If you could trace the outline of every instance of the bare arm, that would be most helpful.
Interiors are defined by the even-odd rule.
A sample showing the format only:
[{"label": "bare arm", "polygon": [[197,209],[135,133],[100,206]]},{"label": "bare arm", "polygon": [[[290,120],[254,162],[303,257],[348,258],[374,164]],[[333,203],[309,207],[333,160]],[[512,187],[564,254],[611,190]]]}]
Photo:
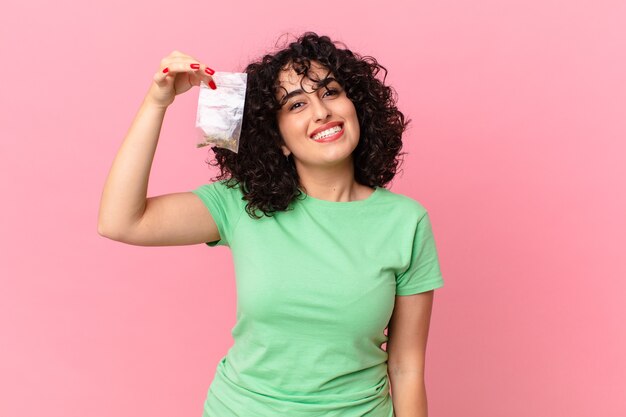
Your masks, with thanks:
[{"label": "bare arm", "polygon": [[[161,68],[154,77],[154,81],[139,110],[114,160],[105,184],[101,200],[98,219],[98,233],[103,236],[130,244],[150,246],[157,245],[179,245],[199,243],[219,239],[219,233],[212,217],[199,198],[190,192],[170,194],[151,198],[146,198],[150,172],[167,107],[173,102],[175,95],[187,91],[194,85],[199,85],[201,80],[212,81],[204,65],[197,63],[198,69],[191,68],[191,64],[197,64],[196,59],[175,51],[161,61]],[[165,74],[162,69],[167,67],[169,71]]]},{"label": "bare arm", "polygon": [[388,372],[391,384],[392,396],[395,417],[427,417],[428,413],[426,392],[424,378],[426,348],[434,295],[434,290],[407,296],[397,296],[395,305],[388,329],[389,337],[387,344],[388,360]]},{"label": "bare arm", "polygon": [[141,219],[145,211],[147,190],[150,172],[166,110],[166,107],[162,107],[151,102],[147,97],[143,102],[115,158],[106,181],[102,195],[98,221],[98,232],[102,235],[110,237],[118,236],[132,229]]}]

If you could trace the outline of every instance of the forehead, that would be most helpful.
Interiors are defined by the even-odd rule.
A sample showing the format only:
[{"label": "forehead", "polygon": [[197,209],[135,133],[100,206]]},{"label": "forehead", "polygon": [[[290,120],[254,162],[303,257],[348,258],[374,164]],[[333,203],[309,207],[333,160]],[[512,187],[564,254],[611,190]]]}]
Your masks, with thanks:
[{"label": "forehead", "polygon": [[288,92],[296,88],[300,88],[301,85],[306,86],[314,85],[318,81],[322,80],[328,77],[333,77],[333,74],[325,67],[315,61],[311,61],[310,68],[307,75],[303,74],[298,75],[293,68],[291,63],[282,68],[277,79],[279,87],[277,93],[280,95],[281,90],[284,94],[285,90]]}]

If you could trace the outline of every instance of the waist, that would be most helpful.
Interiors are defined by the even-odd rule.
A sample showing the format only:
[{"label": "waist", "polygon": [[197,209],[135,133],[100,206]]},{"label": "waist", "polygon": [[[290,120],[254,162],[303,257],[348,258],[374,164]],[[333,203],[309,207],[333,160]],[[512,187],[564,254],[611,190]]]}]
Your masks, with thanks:
[{"label": "waist", "polygon": [[268,375],[264,378],[243,378],[235,372],[229,363],[227,354],[218,364],[211,389],[216,394],[235,401],[243,399],[249,399],[256,403],[263,403],[289,411],[299,410],[308,413],[321,413],[333,410],[357,409],[370,410],[381,406],[391,409],[391,400],[389,392],[389,381],[387,373],[376,379],[362,378],[357,374],[344,377],[342,384],[334,384],[332,388],[320,389],[303,392],[275,382],[281,380],[280,375]]}]

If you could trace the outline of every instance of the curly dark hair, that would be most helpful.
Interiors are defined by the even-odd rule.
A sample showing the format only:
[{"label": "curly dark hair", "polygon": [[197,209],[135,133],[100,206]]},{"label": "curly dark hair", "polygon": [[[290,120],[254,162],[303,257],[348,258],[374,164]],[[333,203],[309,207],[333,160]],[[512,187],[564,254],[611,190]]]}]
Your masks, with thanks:
[{"label": "curly dark hair", "polygon": [[[278,129],[277,116],[281,104],[275,95],[280,87],[279,73],[290,64],[297,74],[309,79],[310,61],[315,61],[332,73],[355,106],[361,132],[358,145],[353,152],[355,182],[371,187],[385,187],[394,177],[403,160],[402,135],[410,121],[396,107],[395,92],[392,87],[383,85],[388,71],[371,56],[361,56],[347,49],[338,49],[328,36],[319,36],[313,32],[306,32],[285,48],[248,65],[245,70],[247,74],[247,86],[241,134],[238,153],[222,148],[212,147],[216,159],[206,162],[211,166],[219,166],[220,174],[212,180],[227,180],[226,185],[231,188],[239,185],[247,203],[246,210],[249,216],[255,219],[263,218],[256,213],[257,209],[270,218],[275,212],[289,210],[292,202],[303,195],[297,171],[292,158],[286,158],[281,149],[283,141]],[[382,68],[385,75],[382,81],[375,77]]]}]

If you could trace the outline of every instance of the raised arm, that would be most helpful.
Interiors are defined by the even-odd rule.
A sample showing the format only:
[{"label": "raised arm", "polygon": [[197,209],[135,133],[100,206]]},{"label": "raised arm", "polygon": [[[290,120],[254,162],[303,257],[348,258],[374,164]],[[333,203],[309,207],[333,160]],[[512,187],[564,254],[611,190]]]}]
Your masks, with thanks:
[{"label": "raised arm", "polygon": [[98,220],[98,233],[108,238],[135,245],[152,246],[184,245],[200,243],[219,239],[219,233],[215,222],[200,198],[190,192],[176,193],[147,198],[147,188],[151,169],[164,117],[168,106],[172,104],[176,95],[187,91],[194,85],[200,85],[202,79],[213,88],[215,85],[210,76],[214,71],[190,56],[175,51],[161,61],[160,69],[154,76],[151,86],[115,158],[105,183],[101,199]]}]

